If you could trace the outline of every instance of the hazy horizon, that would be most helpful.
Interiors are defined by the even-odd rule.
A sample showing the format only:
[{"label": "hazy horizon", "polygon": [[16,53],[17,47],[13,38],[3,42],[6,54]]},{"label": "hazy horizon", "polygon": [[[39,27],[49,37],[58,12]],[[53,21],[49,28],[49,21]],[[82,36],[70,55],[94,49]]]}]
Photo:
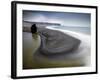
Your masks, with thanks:
[{"label": "hazy horizon", "polygon": [[44,11],[31,11],[23,10],[23,19],[24,21],[39,22],[45,22],[54,23],[58,23],[62,25],[63,26],[77,26],[84,27],[82,26],[86,27],[90,27],[90,19],[91,15],[88,13],[79,13],[65,12],[58,12]]}]

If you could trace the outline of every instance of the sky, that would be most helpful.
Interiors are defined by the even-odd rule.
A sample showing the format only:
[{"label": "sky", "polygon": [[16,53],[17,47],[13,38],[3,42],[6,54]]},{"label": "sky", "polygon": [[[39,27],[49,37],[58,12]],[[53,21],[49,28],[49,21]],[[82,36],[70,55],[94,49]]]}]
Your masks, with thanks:
[{"label": "sky", "polygon": [[63,26],[74,26],[77,27],[75,26],[80,27],[90,27],[91,19],[91,15],[88,13],[79,13],[65,12],[58,12],[44,11],[33,11],[23,10],[23,19],[24,21],[39,22],[45,22],[54,23],[58,23],[62,25]]}]

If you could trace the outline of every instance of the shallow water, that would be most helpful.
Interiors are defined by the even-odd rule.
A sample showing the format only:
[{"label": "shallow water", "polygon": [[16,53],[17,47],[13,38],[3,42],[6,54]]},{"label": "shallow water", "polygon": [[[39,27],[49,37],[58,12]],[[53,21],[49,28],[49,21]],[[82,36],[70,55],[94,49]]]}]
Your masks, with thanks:
[{"label": "shallow water", "polygon": [[[77,29],[75,33],[75,30],[76,29],[71,29],[71,27],[69,31],[68,28],[64,29],[65,28],[61,28],[63,31],[63,29],[67,31],[66,33],[71,35],[75,37],[80,39],[82,42],[81,46],[82,50],[80,52],[82,53],[79,53],[79,55],[74,56],[76,55],[70,57],[74,57],[76,61],[74,62],[70,60],[65,61],[67,60],[66,59],[60,62],[58,62],[58,58],[56,61],[56,57],[54,61],[51,60],[53,59],[49,59],[39,56],[40,55],[36,56],[33,58],[34,57],[32,56],[31,56],[33,59],[33,63],[34,64],[29,64],[33,66],[31,67],[27,67],[23,69],[30,69],[41,68],[45,68],[60,67],[73,67],[78,66],[76,67],[83,66],[85,61],[86,63],[87,61],[82,59],[83,62],[82,63],[79,59],[81,55],[81,58],[84,58],[85,55],[85,53],[87,57],[90,52],[90,36],[85,34],[90,34],[85,32],[87,31],[83,30],[84,31],[80,31],[83,29],[81,28],[78,30],[82,33],[85,33],[83,34],[78,33]],[[25,45],[27,41],[29,43],[31,41],[27,40],[25,40],[26,42],[25,41]],[[24,39],[26,34],[27,35],[27,32],[25,35],[24,33]],[[78,63],[76,59],[76,57],[78,59]],[[28,36],[27,36],[26,36],[26,39],[28,37],[29,40],[29,38]],[[31,36],[30,36],[30,39],[33,37]],[[74,31],[70,31],[70,30],[74,30]],[[24,59],[26,60],[29,58]],[[27,45],[26,45],[27,47],[29,46]],[[34,58],[37,58],[35,60]],[[25,54],[24,52],[23,55]]]}]

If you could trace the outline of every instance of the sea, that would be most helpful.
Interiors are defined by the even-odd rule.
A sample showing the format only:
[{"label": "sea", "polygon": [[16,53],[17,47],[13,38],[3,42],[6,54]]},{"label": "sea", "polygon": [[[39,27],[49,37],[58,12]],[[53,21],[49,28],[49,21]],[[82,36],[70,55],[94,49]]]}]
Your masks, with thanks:
[{"label": "sea", "polygon": [[71,27],[67,26],[51,26],[51,27],[59,29],[67,30],[76,32],[80,32],[81,33],[90,35],[91,33],[91,28],[89,27],[77,27],[69,26]]}]

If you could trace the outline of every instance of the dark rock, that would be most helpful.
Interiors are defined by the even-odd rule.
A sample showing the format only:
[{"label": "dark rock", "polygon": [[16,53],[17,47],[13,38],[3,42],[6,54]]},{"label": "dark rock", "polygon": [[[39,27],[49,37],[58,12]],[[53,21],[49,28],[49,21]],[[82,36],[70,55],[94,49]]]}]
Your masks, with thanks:
[{"label": "dark rock", "polygon": [[38,28],[38,31],[40,35],[41,39],[41,45],[39,50],[41,54],[48,55],[61,55],[59,54],[63,55],[61,54],[65,53],[67,54],[77,49],[80,44],[81,41],[80,40],[75,38],[60,31],[48,29],[46,28]]}]

